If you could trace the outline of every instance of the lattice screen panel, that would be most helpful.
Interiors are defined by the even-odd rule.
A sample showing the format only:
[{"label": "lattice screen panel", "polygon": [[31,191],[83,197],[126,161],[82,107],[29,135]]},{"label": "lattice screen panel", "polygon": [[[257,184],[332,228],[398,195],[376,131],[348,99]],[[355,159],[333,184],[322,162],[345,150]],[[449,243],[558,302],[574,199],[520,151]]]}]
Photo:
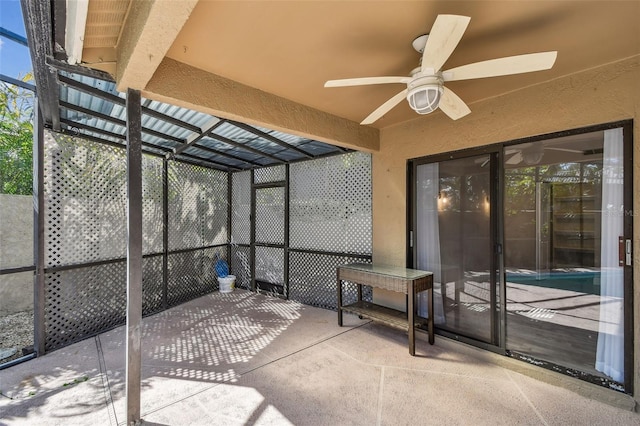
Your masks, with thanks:
[{"label": "lattice screen panel", "polygon": [[125,150],[46,131],[45,136],[45,176],[44,180],[45,192],[46,236],[46,267],[79,264],[95,261],[120,258],[126,256],[126,159]]},{"label": "lattice screen panel", "polygon": [[[45,274],[45,349],[49,351],[63,347],[75,342],[124,324],[126,320],[126,261],[120,261],[112,263]],[[143,259],[143,316],[162,311],[162,256],[155,256]]]},{"label": "lattice screen panel", "polygon": [[219,288],[215,266],[215,256],[216,252],[220,258],[227,260],[227,245],[203,250],[195,250],[186,252],[171,254],[168,257],[168,306],[174,306],[207,294]]},{"label": "lattice screen panel", "polygon": [[142,160],[142,178],[143,198],[142,202],[143,218],[143,253],[147,254],[154,253],[161,253],[163,250],[163,234],[162,230],[163,218],[163,161],[161,158],[143,155]]},{"label": "lattice screen panel", "polygon": [[255,235],[255,239],[257,243],[284,244],[284,227],[285,219],[284,217],[285,187],[271,187],[256,189]]},{"label": "lattice screen panel", "polygon": [[115,263],[46,274],[45,283],[45,296],[46,300],[45,317],[45,347],[47,351],[59,348],[125,323],[126,291],[126,262],[121,261]]},{"label": "lattice screen panel", "polygon": [[162,311],[164,308],[162,299],[163,293],[163,267],[162,256],[154,256],[143,259],[143,302],[143,316],[145,316]]},{"label": "lattice screen panel", "polygon": [[254,180],[256,184],[265,183],[284,181],[286,178],[286,170],[285,165],[278,165],[276,166],[267,167],[256,169],[254,171]]},{"label": "lattice screen panel", "polygon": [[251,171],[244,171],[232,174],[232,196],[231,227],[232,243],[241,244],[249,244],[250,240],[251,224],[250,225],[251,213]]},{"label": "lattice screen panel", "polygon": [[[362,263],[371,263],[370,259],[355,258],[346,256],[314,254],[306,252],[291,252],[289,256],[289,298],[308,305],[335,310],[337,309],[337,289],[336,268],[340,265],[357,262]],[[357,285],[352,283],[344,283],[343,288],[343,303],[347,304],[355,302],[357,298]],[[363,300],[372,301],[372,291],[370,287],[363,286]]]},{"label": "lattice screen panel", "polygon": [[255,268],[256,280],[264,281],[275,284],[283,284],[284,280],[284,249],[280,248],[256,246],[255,251]]},{"label": "lattice screen panel", "polygon": [[202,218],[204,223],[203,228],[203,241],[205,246],[212,245],[225,244],[229,241],[228,228],[228,204],[230,201],[228,198],[228,173],[213,169],[203,168],[201,172],[206,174],[209,180],[205,194],[205,201],[206,209],[205,214]]},{"label": "lattice screen panel", "polygon": [[228,238],[227,231],[227,174],[220,171],[189,164],[177,162],[169,162],[169,187],[168,191],[169,219],[169,251],[226,243]]},{"label": "lattice screen panel", "polygon": [[362,153],[354,152],[348,154],[292,164],[290,170],[290,242],[291,248],[324,251],[363,254],[370,254],[372,245],[371,200],[371,155]]},{"label": "lattice screen panel", "polygon": [[[123,149],[46,131],[45,136],[45,233],[46,267],[77,264],[121,258],[126,256],[126,153]],[[158,253],[162,251],[162,159],[143,154],[142,161],[143,191],[143,253]]]},{"label": "lattice screen panel", "polygon": [[231,247],[231,260],[230,264],[231,274],[236,275],[236,287],[240,288],[251,289],[251,272],[250,247],[233,245]]}]

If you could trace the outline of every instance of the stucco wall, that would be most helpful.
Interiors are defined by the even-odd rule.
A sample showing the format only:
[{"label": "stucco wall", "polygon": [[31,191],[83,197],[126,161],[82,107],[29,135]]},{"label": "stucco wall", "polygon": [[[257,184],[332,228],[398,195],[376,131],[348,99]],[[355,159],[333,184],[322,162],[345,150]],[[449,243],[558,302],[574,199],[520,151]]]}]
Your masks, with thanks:
[{"label": "stucco wall", "polygon": [[[28,266],[33,264],[33,196],[0,194],[0,268],[10,268]],[[33,309],[33,272],[28,272],[14,274],[0,275],[0,316]]]},{"label": "stucco wall", "polygon": [[[454,122],[441,113],[419,118],[381,131],[380,151],[373,155],[373,256],[376,263],[405,266],[406,222],[406,164],[408,159],[444,152],[508,141],[520,138],[628,119],[634,119],[634,188],[640,188],[640,144],[635,142],[640,135],[640,55],[631,58],[530,87],[498,97],[470,104],[472,114]],[[375,301],[394,307],[404,307],[404,298],[377,290],[374,295]],[[634,300],[640,300],[640,256],[634,256]],[[634,214],[634,253],[640,253],[640,216]],[[635,366],[636,376],[635,383],[636,395],[640,395],[640,351],[636,351]],[[640,342],[640,308],[635,308],[634,337],[636,342]],[[640,198],[634,196],[633,210],[640,213]],[[482,79],[473,83],[482,85]]]}]

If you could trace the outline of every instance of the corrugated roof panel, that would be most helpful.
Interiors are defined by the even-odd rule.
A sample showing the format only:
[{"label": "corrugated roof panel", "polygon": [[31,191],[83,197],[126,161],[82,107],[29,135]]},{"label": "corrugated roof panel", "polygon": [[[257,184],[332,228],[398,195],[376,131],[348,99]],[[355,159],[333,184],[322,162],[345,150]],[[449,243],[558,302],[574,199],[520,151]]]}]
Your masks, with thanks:
[{"label": "corrugated roof panel", "polygon": [[307,140],[306,142],[301,143],[300,148],[308,152],[313,155],[324,155],[332,153],[337,153],[344,152],[332,145],[327,144],[320,142],[311,140]]},{"label": "corrugated roof panel", "polygon": [[[278,139],[282,143],[276,143],[259,135],[228,122],[224,122],[214,130],[213,134],[241,145],[235,146],[214,138],[204,137],[195,144],[185,149],[184,153],[199,157],[204,160],[215,161],[235,168],[246,169],[260,165],[267,166],[287,162],[302,160],[306,158],[300,151],[282,145],[291,145],[313,156],[343,152],[332,145],[257,126],[252,126],[256,131],[265,133]],[[189,140],[200,133],[147,113],[142,113],[142,128],[166,135],[166,139],[143,131],[143,142],[161,147],[176,148],[181,144],[171,139]],[[65,85],[60,85],[60,99],[66,102],[126,122],[126,110],[125,106]],[[219,120],[217,117],[197,111],[148,99],[143,99],[143,106],[171,118],[186,123],[190,126],[205,130],[209,128]],[[123,136],[126,130],[125,126],[90,115],[61,108],[61,118]],[[114,83],[76,74],[61,72],[60,73],[81,83],[125,99],[125,94],[117,92]],[[109,141],[121,143],[121,138],[116,138],[89,131],[83,131],[88,135]],[[215,154],[210,150],[214,150],[239,158],[235,159]],[[263,152],[273,158],[257,154],[240,146]],[[207,149],[198,149],[198,144]]]},{"label": "corrugated roof panel", "polygon": [[297,145],[304,142],[309,141],[310,139],[288,134],[274,130],[269,129],[258,126],[253,126],[253,127],[279,139],[289,144],[293,145]]},{"label": "corrugated roof panel", "polygon": [[183,152],[200,157],[209,160],[224,164],[230,167],[240,168],[241,169],[249,167],[246,163],[232,159],[206,152],[201,151],[194,148],[190,147]]},{"label": "corrugated roof panel", "polygon": [[213,134],[214,133],[235,141],[240,142],[250,138],[254,138],[255,136],[246,131],[235,126],[229,123],[225,122],[214,130]]},{"label": "corrugated roof panel", "polygon": [[245,144],[251,147],[265,152],[271,154],[277,153],[282,147],[275,143],[269,141],[245,130],[237,127],[229,123],[225,123],[215,129],[213,133],[232,140],[239,143]]},{"label": "corrugated roof panel", "polygon": [[[147,107],[154,110],[179,120],[201,128],[211,121],[213,117],[207,114],[160,102],[151,100],[147,100]],[[148,117],[153,120],[149,120],[151,128],[173,136],[185,139],[194,134],[192,131],[171,123],[152,117]]]},{"label": "corrugated roof panel", "polygon": [[87,135],[104,140],[111,142],[117,143],[123,146],[124,148],[124,141],[121,139],[116,138],[100,134],[100,133],[90,131],[86,130],[80,130],[77,132],[77,136],[81,137],[83,135]]},{"label": "corrugated roof panel", "polygon": [[254,139],[249,139],[244,142],[246,145],[264,152],[274,155],[279,158],[283,156],[279,154],[281,153],[286,150],[286,149],[277,144],[256,136]]},{"label": "corrugated roof panel", "polygon": [[221,151],[231,154],[250,161],[254,161],[261,157],[260,156],[252,152],[239,148],[233,146],[217,140],[209,138],[204,138],[198,142],[198,143],[204,146]]}]

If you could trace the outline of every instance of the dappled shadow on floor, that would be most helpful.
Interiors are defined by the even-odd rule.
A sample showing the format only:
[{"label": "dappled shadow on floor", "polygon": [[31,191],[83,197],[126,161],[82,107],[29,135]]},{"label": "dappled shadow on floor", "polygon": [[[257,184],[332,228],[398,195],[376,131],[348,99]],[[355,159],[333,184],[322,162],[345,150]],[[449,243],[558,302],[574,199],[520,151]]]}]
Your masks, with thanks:
[{"label": "dappled shadow on floor", "polygon": [[[319,334],[311,333],[301,339],[288,339],[283,347],[266,351],[275,339],[282,335],[294,322],[300,319],[306,306],[296,303],[239,290],[229,294],[211,294],[144,319],[142,330],[142,389],[147,398],[149,409],[222,382],[234,383],[244,373],[309,343],[306,339],[314,339],[327,331],[322,329]],[[55,416],[73,418],[93,411],[106,410],[111,417],[123,420],[117,403],[125,398],[125,363],[126,333],[125,326],[115,329],[51,353],[2,373],[0,404],[7,405],[7,409],[0,419],[17,419],[38,411],[39,407],[55,405],[68,407],[56,411]]]}]

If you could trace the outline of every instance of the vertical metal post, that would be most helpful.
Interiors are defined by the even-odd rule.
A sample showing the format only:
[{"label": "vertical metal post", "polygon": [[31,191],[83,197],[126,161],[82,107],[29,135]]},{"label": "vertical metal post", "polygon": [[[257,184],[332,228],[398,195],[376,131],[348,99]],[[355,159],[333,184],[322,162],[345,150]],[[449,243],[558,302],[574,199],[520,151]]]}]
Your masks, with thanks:
[{"label": "vertical metal post", "polygon": [[491,343],[495,345],[499,345],[500,336],[499,321],[499,304],[502,299],[499,296],[499,286],[500,280],[499,276],[500,270],[498,266],[502,250],[502,243],[498,238],[497,231],[498,221],[498,210],[496,204],[497,197],[500,191],[499,186],[500,180],[499,178],[498,153],[490,153],[489,168],[489,186],[488,190],[489,214],[489,231],[490,249],[492,254],[490,258],[490,275],[489,279],[490,291],[490,317]]},{"label": "vertical metal post", "polygon": [[[233,175],[230,171],[227,174],[227,237],[228,235],[227,242],[227,257],[230,267],[233,263],[232,255],[233,257],[232,249],[233,245],[232,236],[232,195],[233,197],[232,191]],[[238,271],[234,271],[233,273],[240,277]]]},{"label": "vertical metal post", "polygon": [[542,244],[543,220],[542,197],[542,184],[539,180],[539,167],[536,167],[535,199],[535,213],[536,217],[535,222],[535,230],[536,236],[535,240],[536,260],[536,279],[541,281],[542,259]]},{"label": "vertical metal post", "polygon": [[256,290],[256,277],[255,279],[256,263],[255,237],[256,229],[256,190],[254,186],[255,176],[255,172],[253,168],[251,171],[251,178],[250,187],[251,191],[250,206],[250,255],[251,263],[250,267],[251,273],[251,290],[255,292]]},{"label": "vertical metal post", "polygon": [[128,88],[126,97],[127,121],[127,228],[128,232],[127,251],[127,309],[126,328],[127,332],[126,349],[126,396],[127,406],[126,411],[127,425],[139,424],[141,417],[140,403],[141,383],[141,333],[142,311],[142,182],[141,105],[141,96],[139,91]]},{"label": "vertical metal post", "polygon": [[34,262],[35,266],[34,285],[34,350],[37,356],[42,356],[45,352],[45,238],[45,214],[44,191],[44,135],[43,118],[39,106],[39,100],[36,95],[34,103],[35,116],[33,130],[33,196],[34,232],[33,236],[34,242]]},{"label": "vertical metal post", "polygon": [[169,249],[168,244],[169,244],[168,237],[168,163],[169,159],[163,158],[163,173],[162,177],[163,193],[163,256],[162,260],[163,264],[162,293],[162,309],[165,310],[168,308],[168,253]]},{"label": "vertical metal post", "polygon": [[503,353],[506,352],[507,324],[507,298],[505,264],[505,237],[504,233],[505,215],[505,161],[503,149],[498,149],[495,166],[497,174],[497,184],[495,188],[495,201],[492,207],[495,211],[496,223],[495,234],[496,241],[501,250],[493,256],[496,256],[498,276],[498,302],[497,309],[499,310],[498,325],[498,340],[497,345],[502,349]]},{"label": "vertical metal post", "polygon": [[289,191],[290,187],[289,183],[290,175],[290,169],[289,164],[285,164],[284,206],[284,242],[283,240],[284,248],[283,253],[284,257],[283,261],[284,267],[283,287],[284,297],[289,300],[289,230],[290,216],[289,201],[290,195]]}]

